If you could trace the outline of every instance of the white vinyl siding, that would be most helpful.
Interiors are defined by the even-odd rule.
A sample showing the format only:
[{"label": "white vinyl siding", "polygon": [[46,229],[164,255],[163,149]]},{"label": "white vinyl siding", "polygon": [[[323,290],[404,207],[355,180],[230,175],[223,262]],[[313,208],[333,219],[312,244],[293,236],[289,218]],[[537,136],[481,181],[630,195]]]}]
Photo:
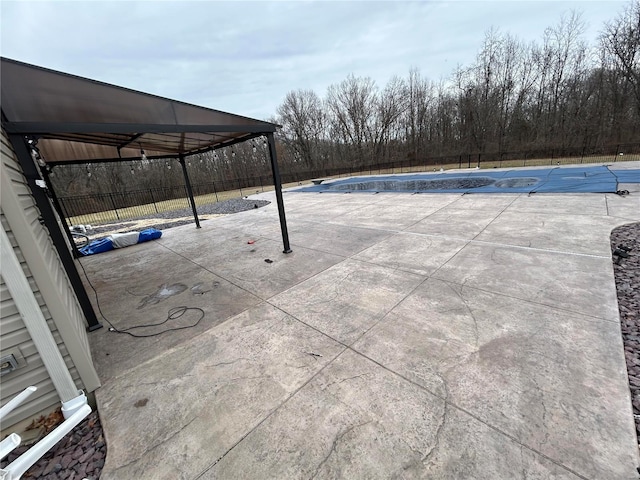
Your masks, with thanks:
[{"label": "white vinyl siding", "polygon": [[[40,214],[4,130],[2,136],[2,181],[0,217],[16,255],[67,366],[77,387],[91,391],[100,385],[91,359],[84,317],[63,267],[46,229],[40,222]],[[2,423],[4,428],[60,403],[56,390],[13,301],[3,279],[0,284],[0,349],[2,353],[18,349],[27,364],[0,378],[0,400],[2,404],[29,385],[36,385],[38,389],[25,404],[12,412]]]}]

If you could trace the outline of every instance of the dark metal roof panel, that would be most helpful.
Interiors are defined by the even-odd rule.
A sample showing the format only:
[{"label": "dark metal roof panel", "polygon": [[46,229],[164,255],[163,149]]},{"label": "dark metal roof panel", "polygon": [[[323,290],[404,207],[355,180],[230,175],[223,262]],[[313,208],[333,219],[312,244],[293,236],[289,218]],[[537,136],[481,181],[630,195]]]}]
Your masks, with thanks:
[{"label": "dark metal roof panel", "polygon": [[38,135],[42,139],[38,145],[46,162],[54,162],[138,157],[144,148],[146,156],[163,155],[186,155],[193,152],[222,146],[226,143],[255,133],[275,131],[277,126],[271,123],[189,104],[8,59],[1,58],[1,102],[4,127],[18,133]]}]

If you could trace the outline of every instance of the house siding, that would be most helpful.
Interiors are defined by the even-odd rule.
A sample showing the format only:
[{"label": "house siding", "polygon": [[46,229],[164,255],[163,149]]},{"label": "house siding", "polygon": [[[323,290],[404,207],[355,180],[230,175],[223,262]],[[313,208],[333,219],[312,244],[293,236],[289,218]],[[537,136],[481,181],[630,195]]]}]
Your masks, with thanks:
[{"label": "house siding", "polygon": [[[91,358],[84,317],[46,228],[40,222],[40,214],[8,139],[3,130],[1,150],[2,186],[1,191],[0,218],[17,257],[66,364],[77,387],[91,392],[100,385]],[[3,429],[60,403],[55,387],[17,309],[3,278],[0,280],[0,349],[3,354],[17,351],[24,359],[21,366],[16,370],[1,377],[0,400],[3,404],[30,384],[39,388],[28,400],[3,420]]]}]

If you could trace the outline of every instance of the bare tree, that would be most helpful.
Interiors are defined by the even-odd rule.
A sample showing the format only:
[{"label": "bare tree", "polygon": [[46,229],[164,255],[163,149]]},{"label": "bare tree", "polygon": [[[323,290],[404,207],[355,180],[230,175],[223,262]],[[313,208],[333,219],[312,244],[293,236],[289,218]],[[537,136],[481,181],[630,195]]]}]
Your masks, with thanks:
[{"label": "bare tree", "polygon": [[569,137],[564,120],[564,102],[567,98],[568,87],[572,78],[583,70],[586,57],[586,46],[582,39],[584,24],[579,13],[574,11],[568,15],[563,15],[558,25],[545,29],[543,45],[536,53],[539,77],[537,116],[534,122],[539,134],[538,141],[544,144],[556,144],[564,146],[573,137]]},{"label": "bare tree", "polygon": [[398,77],[393,77],[388,83],[380,94],[376,96],[375,107],[375,115],[369,134],[369,138],[372,148],[372,155],[368,160],[369,164],[375,159],[380,160],[389,156],[388,148],[391,138],[398,138],[398,133],[399,120],[402,114],[406,111],[408,103],[407,99],[405,95],[406,89],[405,83]]},{"label": "bare tree", "polygon": [[294,158],[303,162],[307,168],[314,169],[323,167],[326,160],[323,150],[323,146],[326,142],[326,116],[323,106],[322,101],[313,90],[296,90],[288,93],[284,101],[277,109],[278,116],[277,121],[283,125],[280,135],[285,144],[294,151]]},{"label": "bare tree", "polygon": [[346,80],[337,85],[332,85],[328,88],[326,104],[328,109],[332,137],[340,143],[344,159],[353,166],[365,166],[369,152],[367,148],[375,115],[377,99],[377,88],[374,81],[368,77],[362,78],[349,75]]},{"label": "bare tree", "polygon": [[609,66],[617,71],[629,84],[634,94],[636,107],[640,118],[640,0],[633,0],[614,21],[606,23],[600,38],[601,45],[608,58]]},{"label": "bare tree", "polygon": [[435,101],[433,84],[426,79],[422,77],[417,68],[412,68],[409,73],[408,79],[405,84],[404,96],[406,100],[406,107],[402,116],[401,121],[407,143],[407,147],[409,158],[414,160],[419,158],[425,154],[427,147],[427,142],[429,134],[429,125],[431,121],[430,108]]}]

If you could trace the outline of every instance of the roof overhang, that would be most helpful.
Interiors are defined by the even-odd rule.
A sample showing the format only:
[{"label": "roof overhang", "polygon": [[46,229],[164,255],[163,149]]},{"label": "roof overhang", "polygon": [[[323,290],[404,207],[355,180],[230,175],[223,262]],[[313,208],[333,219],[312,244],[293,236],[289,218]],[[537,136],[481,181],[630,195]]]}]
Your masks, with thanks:
[{"label": "roof overhang", "polygon": [[36,137],[39,152],[45,163],[53,164],[140,160],[143,151],[147,159],[187,156],[228,146],[276,131],[279,125],[242,116],[202,107],[28,64],[1,57],[1,94],[2,124],[6,132]]}]

